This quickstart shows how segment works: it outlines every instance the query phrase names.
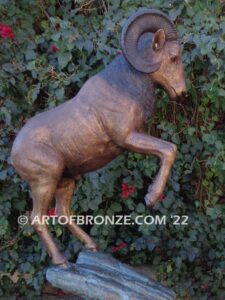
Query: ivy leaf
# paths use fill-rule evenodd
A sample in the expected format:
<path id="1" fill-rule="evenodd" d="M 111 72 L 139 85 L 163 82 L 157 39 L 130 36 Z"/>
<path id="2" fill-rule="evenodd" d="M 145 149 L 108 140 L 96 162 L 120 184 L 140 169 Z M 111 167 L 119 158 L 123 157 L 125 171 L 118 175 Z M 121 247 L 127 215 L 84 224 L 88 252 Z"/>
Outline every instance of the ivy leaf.
<path id="1" fill-rule="evenodd" d="M 0 174 L 0 180 L 2 180 L 2 181 L 6 179 L 7 175 L 7 171 L 5 170 L 3 171 L 1 171 Z"/>
<path id="2" fill-rule="evenodd" d="M 121 204 L 117 202 L 115 202 L 111 205 L 111 209 L 115 212 L 121 212 L 122 208 Z"/>
<path id="3" fill-rule="evenodd" d="M 13 72 L 13 67 L 11 63 L 5 63 L 7 64 L 3 64 L 2 67 L 4 71 L 11 73 Z"/>
<path id="4" fill-rule="evenodd" d="M 90 40 L 88 40 L 84 42 L 83 46 L 86 51 L 87 49 L 88 55 L 88 56 L 92 53 L 93 49 L 94 49 L 93 44 Z"/>
<path id="5" fill-rule="evenodd" d="M 173 191 L 169 191 L 166 195 L 165 199 L 162 201 L 163 206 L 168 209 L 172 204 L 174 201 L 175 200 L 174 193 Z"/>
<path id="6" fill-rule="evenodd" d="M 36 54 L 32 49 L 28 49 L 25 54 L 25 57 L 27 61 L 32 60 L 36 58 Z"/>
<path id="7" fill-rule="evenodd" d="M 60 69 L 62 69 L 67 66 L 67 65 L 72 58 L 72 54 L 70 52 L 66 52 L 64 53 L 59 53 L 58 56 L 58 61 Z"/>
<path id="8" fill-rule="evenodd" d="M 139 203 L 136 208 L 136 210 L 139 214 L 140 212 L 140 214 L 145 212 L 145 207 L 143 203 Z"/>
<path id="9" fill-rule="evenodd" d="M 191 247 L 187 249 L 187 256 L 189 261 L 192 262 L 194 261 L 199 251 L 198 249 L 194 247 Z"/>
<path id="10" fill-rule="evenodd" d="M 64 97 L 64 88 L 59 88 L 61 89 L 57 89 L 55 93 L 57 98 L 60 100 L 62 100 Z"/>
<path id="11" fill-rule="evenodd" d="M 22 264 L 21 263 L 20 268 L 22 272 L 27 273 L 30 269 L 32 267 L 30 263 L 28 262 L 26 262 Z"/>

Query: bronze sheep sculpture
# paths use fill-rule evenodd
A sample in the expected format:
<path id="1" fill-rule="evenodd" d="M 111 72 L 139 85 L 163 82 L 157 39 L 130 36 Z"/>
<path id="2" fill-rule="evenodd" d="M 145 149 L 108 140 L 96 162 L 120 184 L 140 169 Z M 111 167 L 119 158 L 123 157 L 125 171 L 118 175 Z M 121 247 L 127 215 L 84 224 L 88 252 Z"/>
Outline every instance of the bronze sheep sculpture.
<path id="1" fill-rule="evenodd" d="M 147 135 L 143 133 L 146 122 L 152 115 L 155 101 L 154 92 L 156 86 L 161 85 L 173 100 L 186 92 L 180 45 L 178 39 L 175 26 L 166 14 L 154 9 L 141 9 L 129 18 L 122 31 L 121 38 L 122 53 L 115 58 L 104 70 L 89 79 L 74 98 L 50 110 L 37 114 L 28 121 L 17 136 L 14 142 L 11 155 L 13 165 L 23 179 L 28 182 L 32 192 L 33 208 L 31 215 L 31 221 L 36 216 L 46 215 L 51 201 L 55 197 L 58 216 L 69 216 L 71 199 L 75 188 L 75 178 L 85 173 L 101 168 L 111 161 L 125 150 L 133 151 L 139 153 L 158 156 L 161 161 L 161 167 L 153 183 L 149 187 L 145 199 L 147 206 L 152 206 L 158 202 L 166 184 L 176 156 L 176 146 L 172 143 Z M 52 258 L 53 264 L 66 267 L 70 264 L 56 246 L 46 224 L 35 223 L 34 227 L 45 245 L 49 254 Z M 89 251 L 96 251 L 97 246 L 90 236 L 74 223 L 68 223 L 67 227 L 84 245 Z"/>

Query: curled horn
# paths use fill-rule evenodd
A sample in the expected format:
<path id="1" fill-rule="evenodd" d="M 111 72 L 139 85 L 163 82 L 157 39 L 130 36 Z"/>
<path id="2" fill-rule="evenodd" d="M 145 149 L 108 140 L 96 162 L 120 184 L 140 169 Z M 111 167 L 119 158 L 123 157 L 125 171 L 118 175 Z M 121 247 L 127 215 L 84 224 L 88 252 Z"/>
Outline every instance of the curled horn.
<path id="1" fill-rule="evenodd" d="M 121 45 L 123 53 L 126 58 L 131 65 L 137 70 L 146 73 L 151 73 L 155 71 L 159 68 L 161 64 L 162 54 L 163 51 L 154 51 L 152 48 L 151 41 L 153 37 L 155 32 L 160 29 L 163 29 L 165 33 L 165 37 L 166 41 L 177 40 L 177 35 L 176 31 L 175 26 L 171 20 L 165 14 L 158 10 L 152 9 L 141 9 L 136 13 L 129 18 L 127 22 L 123 28 L 121 36 Z M 146 36 L 150 36 L 150 40 L 148 44 L 148 49 L 143 51 L 139 45 L 142 37 Z"/>

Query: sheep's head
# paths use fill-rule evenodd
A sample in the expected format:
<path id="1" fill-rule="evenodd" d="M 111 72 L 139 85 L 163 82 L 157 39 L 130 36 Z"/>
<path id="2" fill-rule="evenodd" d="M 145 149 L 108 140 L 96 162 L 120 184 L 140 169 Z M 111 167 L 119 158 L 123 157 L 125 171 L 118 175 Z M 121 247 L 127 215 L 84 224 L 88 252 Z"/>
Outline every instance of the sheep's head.
<path id="1" fill-rule="evenodd" d="M 154 9 L 142 9 L 129 18 L 123 29 L 121 37 L 121 46 L 124 55 L 130 64 L 137 70 L 144 73 L 148 73 L 152 80 L 163 87 L 167 92 L 171 98 L 175 98 L 185 93 L 186 91 L 181 53 L 181 48 L 177 36 L 175 27 L 171 20 L 163 13 Z"/>

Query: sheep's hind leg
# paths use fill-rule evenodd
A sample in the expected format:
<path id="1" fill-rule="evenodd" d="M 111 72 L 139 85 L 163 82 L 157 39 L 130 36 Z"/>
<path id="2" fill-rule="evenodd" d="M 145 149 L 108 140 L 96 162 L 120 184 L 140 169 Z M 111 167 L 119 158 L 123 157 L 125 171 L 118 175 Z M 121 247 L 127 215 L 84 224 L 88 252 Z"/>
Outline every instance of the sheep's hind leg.
<path id="1" fill-rule="evenodd" d="M 76 223 L 71 221 L 70 218 L 70 205 L 73 193 L 75 189 L 75 183 L 73 179 L 67 178 L 62 178 L 58 185 L 55 193 L 56 201 L 56 212 L 64 224 L 62 215 L 63 216 L 65 216 L 65 223 L 68 219 L 70 221 L 69 222 L 65 224 L 75 237 L 79 239 L 84 245 L 87 250 L 93 251 L 97 251 L 97 245 L 88 234 L 79 227 Z"/>
<path id="2" fill-rule="evenodd" d="M 53 264 L 58 265 L 63 267 L 67 267 L 69 265 L 66 258 L 64 256 L 59 250 L 53 240 L 52 236 L 48 230 L 47 225 L 42 218 L 47 214 L 47 212 L 49 205 L 53 198 L 55 190 L 56 190 L 57 182 L 55 179 L 49 178 L 47 181 L 45 177 L 45 180 L 42 179 L 37 181 L 30 184 L 31 188 L 32 195 L 33 201 L 33 209 L 31 215 L 31 219 L 32 225 L 38 234 L 41 238 L 43 242 L 46 247 L 49 254 L 52 258 Z"/>

